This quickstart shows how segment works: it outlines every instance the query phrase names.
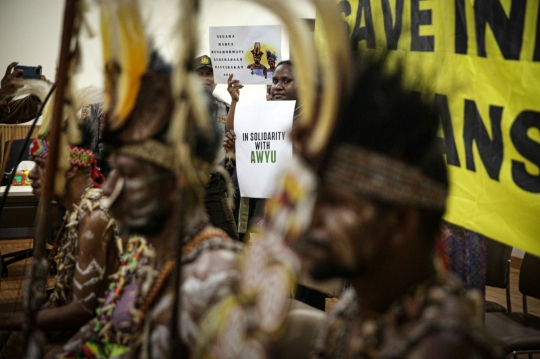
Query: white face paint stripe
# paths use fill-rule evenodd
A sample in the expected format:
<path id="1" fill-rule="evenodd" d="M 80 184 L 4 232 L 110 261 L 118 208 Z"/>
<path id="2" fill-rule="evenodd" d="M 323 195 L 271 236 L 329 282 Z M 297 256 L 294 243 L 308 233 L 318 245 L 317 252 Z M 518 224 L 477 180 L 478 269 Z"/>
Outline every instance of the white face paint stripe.
<path id="1" fill-rule="evenodd" d="M 90 240 L 94 238 L 94 234 L 91 230 L 87 230 L 84 234 L 83 237 L 84 239 L 88 239 Z"/>
<path id="2" fill-rule="evenodd" d="M 83 303 L 79 302 L 76 303 L 79 304 L 87 313 L 91 314 L 95 314 L 95 311 L 87 308 L 86 307 Z"/>
<path id="3" fill-rule="evenodd" d="M 82 290 L 84 286 L 85 287 L 98 283 L 103 277 L 103 276 L 99 275 L 101 276 L 96 276 L 89 279 L 81 284 L 74 278 L 73 281 L 74 284 L 77 289 Z"/>
<path id="4" fill-rule="evenodd" d="M 82 299 L 78 299 L 76 295 L 74 295 L 74 301 L 79 302 L 86 302 L 92 299 L 96 298 L 96 296 L 94 292 L 92 292 L 84 298 Z"/>
<path id="5" fill-rule="evenodd" d="M 165 310 L 169 310 L 172 306 L 173 300 L 172 295 L 168 294 L 160 301 L 158 303 L 152 312 L 152 317 L 155 319 L 159 314 Z"/>
<path id="6" fill-rule="evenodd" d="M 151 335 L 151 340 L 150 338 L 152 344 L 151 349 L 151 358 L 164 358 L 169 355 L 169 351 L 170 333 L 167 327 L 163 325 L 156 325 Z"/>
<path id="7" fill-rule="evenodd" d="M 96 296 L 94 292 L 91 292 L 89 295 L 82 299 L 83 300 L 78 299 L 76 295 L 73 295 L 73 302 L 77 304 L 90 314 L 95 314 L 95 312 L 94 308 L 90 309 L 86 307 L 84 303 L 89 301 L 92 299 L 96 298 Z"/>
<path id="8" fill-rule="evenodd" d="M 83 275 L 87 275 L 93 272 L 93 271 L 97 271 L 102 277 L 105 271 L 105 268 L 100 266 L 98 262 L 94 259 L 92 259 L 92 260 L 87 267 L 83 270 L 80 266 L 79 262 L 76 263 L 76 269 L 79 273 Z"/>

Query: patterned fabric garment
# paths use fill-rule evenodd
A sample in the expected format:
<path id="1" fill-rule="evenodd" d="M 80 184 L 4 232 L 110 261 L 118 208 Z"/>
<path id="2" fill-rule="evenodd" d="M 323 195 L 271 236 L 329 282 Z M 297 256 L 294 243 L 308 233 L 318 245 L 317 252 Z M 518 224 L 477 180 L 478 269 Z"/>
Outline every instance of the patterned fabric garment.
<path id="1" fill-rule="evenodd" d="M 485 296 L 485 290 L 487 263 L 487 239 L 480 234 L 455 225 L 447 222 L 442 222 L 441 239 L 446 257 L 449 265 L 448 269 L 458 277 L 464 284 L 467 289 L 475 289 L 481 291 Z"/>
<path id="2" fill-rule="evenodd" d="M 475 354 L 474 358 L 501 358 L 502 351 L 485 337 L 482 331 L 483 325 L 481 318 L 482 304 L 478 291 L 465 292 L 458 280 L 449 275 L 440 274 L 435 278 L 419 284 L 410 290 L 399 300 L 393 303 L 385 313 L 376 319 L 363 318 L 357 307 L 357 295 L 353 289 L 349 289 L 334 307 L 320 331 L 314 347 L 313 359 L 331 359 L 353 358 L 362 359 L 385 358 L 407 358 L 423 339 L 438 333 L 447 333 L 454 336 L 464 344 L 469 345 Z"/>

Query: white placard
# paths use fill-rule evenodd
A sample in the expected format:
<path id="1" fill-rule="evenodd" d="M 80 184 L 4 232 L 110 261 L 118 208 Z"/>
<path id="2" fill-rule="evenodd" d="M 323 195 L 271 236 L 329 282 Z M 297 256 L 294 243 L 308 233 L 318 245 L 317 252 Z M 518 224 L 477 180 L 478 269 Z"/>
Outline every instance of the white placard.
<path id="1" fill-rule="evenodd" d="M 256 198 L 270 198 L 276 188 L 278 176 L 282 172 L 284 165 L 292 158 L 292 144 L 290 138 L 296 101 L 268 101 L 266 102 L 238 102 L 235 111 L 236 157 L 236 166 L 241 195 L 245 197 Z"/>
<path id="2" fill-rule="evenodd" d="M 234 74 L 234 79 L 239 79 L 241 84 L 271 84 L 272 75 L 278 62 L 282 60 L 281 55 L 281 36 L 282 28 L 279 24 L 270 26 L 244 26 L 210 27 L 209 32 L 210 58 L 211 56 L 214 75 L 215 84 L 227 84 L 227 80 L 230 74 Z"/>

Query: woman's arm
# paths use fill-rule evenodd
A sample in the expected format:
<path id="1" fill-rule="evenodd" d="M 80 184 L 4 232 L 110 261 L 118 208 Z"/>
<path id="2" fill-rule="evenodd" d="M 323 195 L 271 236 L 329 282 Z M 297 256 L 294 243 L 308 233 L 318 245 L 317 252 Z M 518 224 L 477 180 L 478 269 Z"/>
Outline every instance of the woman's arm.
<path id="1" fill-rule="evenodd" d="M 231 97 L 231 105 L 228 114 L 226 124 L 226 128 L 227 132 L 234 129 L 234 119 L 236 104 L 239 100 L 240 89 L 245 87 L 239 83 L 239 80 L 233 80 L 233 74 L 231 74 L 228 79 L 228 86 L 227 90 Z"/>

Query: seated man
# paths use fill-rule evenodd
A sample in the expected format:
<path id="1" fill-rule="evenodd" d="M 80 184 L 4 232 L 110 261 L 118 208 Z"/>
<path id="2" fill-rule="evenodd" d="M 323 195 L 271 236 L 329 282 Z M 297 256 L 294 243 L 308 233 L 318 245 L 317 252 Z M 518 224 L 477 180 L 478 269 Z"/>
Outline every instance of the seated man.
<path id="1" fill-rule="evenodd" d="M 416 92 L 405 89 L 401 73 L 387 74 L 384 61 L 374 59 L 356 80 L 350 93 L 342 105 L 333 139 L 324 154 L 323 167 L 318 172 L 320 179 L 312 221 L 306 235 L 291 245 L 300 253 L 304 267 L 317 279 L 340 277 L 349 280 L 351 287 L 333 309 L 321 330 L 315 345 L 313 358 L 490 358 L 499 356 L 499 351 L 482 333 L 482 297 L 477 293 L 468 294 L 457 280 L 437 267 L 434 261 L 435 244 L 445 206 L 448 184 L 445 163 L 436 138 L 439 123 L 437 111 Z"/>
<path id="2" fill-rule="evenodd" d="M 32 95 L 16 100 L 13 99 L 19 89 L 23 87 L 21 78 L 16 78 L 24 71 L 20 69 L 13 71 L 12 70 L 19 62 L 12 62 L 7 68 L 4 76 L 1 81 L 0 94 L 0 123 L 5 124 L 12 124 L 28 122 L 34 119 L 41 104 L 39 97 Z M 46 77 L 41 74 L 41 80 L 47 81 Z"/>
<path id="3" fill-rule="evenodd" d="M 55 285 L 48 302 L 37 315 L 37 326 L 49 334 L 49 344 L 61 344 L 94 316 L 99 297 L 107 287 L 109 282 L 109 275 L 115 272 L 118 266 L 119 256 L 116 243 L 117 235 L 116 225 L 100 202 L 103 193 L 96 186 L 92 175 L 96 174 L 94 156 L 89 149 L 93 137 L 88 128 L 83 128 L 83 142 L 77 146 L 69 146 L 70 169 L 65 174 L 66 182 L 64 194 L 54 199 L 68 210 L 55 247 L 57 251 L 55 259 L 59 262 Z M 24 312 L 0 313 L 0 330 L 8 330 L 15 331 L 8 340 L 0 354 L 0 358 L 9 358 L 20 357 L 22 346 L 21 330 L 25 319 Z M 48 154 L 49 142 L 45 140 L 35 139 L 30 146 L 30 157 L 36 164 L 28 176 L 32 181 L 32 189 L 35 196 L 40 197 L 46 169 L 46 159 Z"/>
<path id="4" fill-rule="evenodd" d="M 173 115 L 171 80 L 172 68 L 154 52 L 145 72 L 140 78 L 140 90 L 130 113 L 124 119 L 116 112 L 114 103 L 105 111 L 105 129 L 116 128 L 104 133 L 104 143 L 110 148 L 112 169 L 104 189 L 109 198 L 110 209 L 122 232 L 130 236 L 119 270 L 105 296 L 103 304 L 97 310 L 98 316 L 81 329 L 64 347 L 61 357 L 86 357 L 91 353 L 99 353 L 99 358 L 125 355 L 138 357 L 169 358 L 173 319 L 182 322 L 178 340 L 188 352 L 198 335 L 198 322 L 208 308 L 230 292 L 238 276 L 233 266 L 241 246 L 224 232 L 211 225 L 206 214 L 202 194 L 203 188 L 210 175 L 213 161 L 221 140 L 216 130 L 218 123 L 208 120 L 210 132 L 190 127 L 185 149 L 189 149 L 193 168 L 180 170 L 180 161 L 174 143 L 167 142 L 167 134 Z M 178 318 L 171 318 L 176 296 L 173 277 L 175 272 L 182 275 L 180 298 L 182 307 Z M 179 242 L 183 243 L 182 258 L 176 258 L 176 249 Z M 111 86 L 108 96 L 114 99 L 118 88 Z M 108 76 L 114 80 L 117 74 L 111 71 Z M 120 63 L 110 69 L 122 68 Z M 180 222 L 185 226 L 180 233 Z M 156 104 L 160 111 L 156 113 Z"/>

